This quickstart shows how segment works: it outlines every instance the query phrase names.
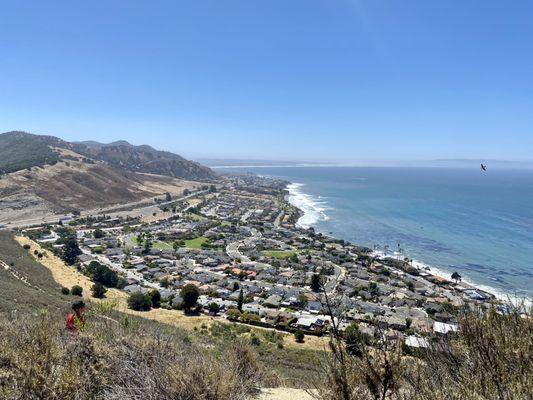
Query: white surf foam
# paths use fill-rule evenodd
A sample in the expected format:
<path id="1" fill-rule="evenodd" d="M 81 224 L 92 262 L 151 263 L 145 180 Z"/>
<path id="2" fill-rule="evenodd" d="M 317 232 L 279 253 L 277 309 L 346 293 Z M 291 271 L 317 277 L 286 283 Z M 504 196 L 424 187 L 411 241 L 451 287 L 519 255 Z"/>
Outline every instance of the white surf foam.
<path id="1" fill-rule="evenodd" d="M 289 192 L 288 201 L 294 206 L 302 210 L 303 214 L 299 219 L 297 223 L 297 226 L 307 229 L 320 221 L 327 221 L 329 218 L 325 212 L 327 209 L 327 205 L 325 201 L 323 201 L 323 197 L 316 197 L 305 193 L 300 189 L 306 185 L 299 183 L 291 183 L 286 187 Z"/>
<path id="2" fill-rule="evenodd" d="M 522 302 L 527 305 L 531 305 L 531 300 L 526 298 L 518 297 L 510 294 L 503 291 L 487 285 L 476 283 L 463 276 L 461 281 L 468 285 L 494 295 L 496 298 L 505 302 L 508 301 L 515 304 L 521 304 Z M 452 282 L 451 273 L 439 268 L 413 259 L 411 265 L 420 270 L 424 270 L 433 275 L 441 277 L 446 279 Z M 398 254 L 395 252 L 386 253 L 382 251 L 375 251 L 371 254 L 379 258 L 386 257 L 397 258 Z"/>

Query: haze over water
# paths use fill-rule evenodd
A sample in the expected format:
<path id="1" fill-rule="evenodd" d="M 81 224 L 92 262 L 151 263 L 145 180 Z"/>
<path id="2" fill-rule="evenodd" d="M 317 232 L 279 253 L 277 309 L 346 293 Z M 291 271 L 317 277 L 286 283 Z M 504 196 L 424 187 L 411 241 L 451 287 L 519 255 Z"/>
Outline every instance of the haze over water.
<path id="1" fill-rule="evenodd" d="M 317 231 L 370 247 L 388 245 L 393 252 L 399 244 L 407 256 L 448 273 L 458 271 L 466 281 L 495 289 L 500 293 L 529 297 L 533 296 L 533 170 L 490 170 L 485 173 L 475 169 L 414 168 L 312 167 L 242 167 L 230 171 L 248 171 L 263 175 L 282 178 L 290 181 L 291 202 L 304 210 L 306 214 L 299 222 L 305 227 L 313 226 Z"/>

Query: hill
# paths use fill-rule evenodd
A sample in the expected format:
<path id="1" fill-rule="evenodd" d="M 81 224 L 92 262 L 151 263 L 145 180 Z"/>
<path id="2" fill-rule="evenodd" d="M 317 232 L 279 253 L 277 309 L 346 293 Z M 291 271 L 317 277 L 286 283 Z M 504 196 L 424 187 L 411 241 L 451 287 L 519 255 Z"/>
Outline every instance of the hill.
<path id="1" fill-rule="evenodd" d="M 9 132 L 0 135 L 0 175 L 36 166 L 47 165 L 54 165 L 59 159 L 59 154 L 52 148 L 52 141 L 50 137 L 29 135 L 22 132 Z"/>
<path id="2" fill-rule="evenodd" d="M 212 181 L 217 179 L 217 174 L 208 168 L 200 164 L 186 159 L 176 154 L 157 150 L 147 145 L 135 146 L 125 141 L 119 141 L 107 144 L 99 143 L 94 141 L 78 142 L 68 142 L 52 136 L 36 135 L 24 132 L 13 131 L 0 134 L 0 173 L 9 173 L 37 166 L 52 165 L 63 158 L 57 149 L 64 149 L 72 151 L 84 157 L 88 160 L 103 161 L 112 166 L 134 172 L 155 174 L 196 181 Z"/>
<path id="3" fill-rule="evenodd" d="M 76 152 L 96 160 L 104 161 L 114 166 L 124 168 L 131 171 L 149 173 L 168 176 L 185 179 L 189 179 L 201 181 L 211 181 L 216 179 L 217 175 L 210 169 L 198 163 L 190 161 L 178 155 L 169 152 L 157 150 L 147 145 L 135 146 L 125 141 L 120 141 L 104 144 L 92 141 L 87 142 L 73 143 L 72 149 Z"/>
<path id="4" fill-rule="evenodd" d="M 0 135 L 0 224 L 44 217 L 48 215 L 77 211 L 136 201 L 153 197 L 167 192 L 181 195 L 185 189 L 190 190 L 201 186 L 201 182 L 217 180 L 217 175 L 208 168 L 171 153 L 158 151 L 148 146 L 133 146 L 125 142 L 118 142 L 107 145 L 92 143 L 87 144 L 71 143 L 55 137 L 35 135 L 22 132 L 9 132 Z"/>

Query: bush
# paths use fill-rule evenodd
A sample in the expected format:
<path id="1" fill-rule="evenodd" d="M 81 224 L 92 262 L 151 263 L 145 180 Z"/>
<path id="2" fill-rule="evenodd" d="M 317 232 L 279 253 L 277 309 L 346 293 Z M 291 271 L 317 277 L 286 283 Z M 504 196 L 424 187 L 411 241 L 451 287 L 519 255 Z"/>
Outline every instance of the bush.
<path id="1" fill-rule="evenodd" d="M 156 289 L 152 289 L 149 293 L 150 298 L 151 300 L 151 304 L 153 308 L 160 308 L 161 306 L 161 296 L 160 292 Z"/>
<path id="2" fill-rule="evenodd" d="M 238 321 L 240 318 L 242 314 L 241 313 L 238 309 L 229 309 L 228 311 L 227 309 L 226 315 L 227 319 L 231 321 Z"/>
<path id="3" fill-rule="evenodd" d="M 294 335 L 296 342 L 301 343 L 305 342 L 304 341 L 305 336 L 303 332 L 304 331 L 298 330 L 294 333 Z"/>
<path id="4" fill-rule="evenodd" d="M 251 344 L 255 346 L 259 346 L 261 343 L 260 339 L 254 334 L 252 334 L 251 339 Z"/>
<path id="5" fill-rule="evenodd" d="M 61 288 L 61 293 L 64 295 L 68 295 L 70 294 L 70 290 L 68 288 L 64 287 Z"/>
<path id="6" fill-rule="evenodd" d="M 220 310 L 220 308 L 218 304 L 214 302 L 210 302 L 208 306 L 209 311 L 214 315 L 216 315 Z"/>
<path id="7" fill-rule="evenodd" d="M 31 246 L 28 244 L 24 244 L 23 247 L 25 250 L 30 250 Z"/>
<path id="8" fill-rule="evenodd" d="M 95 229 L 93 233 L 93 237 L 96 239 L 100 239 L 100 238 L 104 237 L 104 233 L 101 229 L 97 228 L 98 229 Z"/>
<path id="9" fill-rule="evenodd" d="M 81 297 L 83 294 L 83 289 L 82 287 L 78 285 L 73 285 L 70 291 L 72 295 L 79 296 Z"/>
<path id="10" fill-rule="evenodd" d="M 149 311 L 152 307 L 152 302 L 151 298 L 149 294 L 145 294 L 141 292 L 135 292 L 130 295 L 128 299 L 128 307 L 136 311 Z"/>
<path id="11" fill-rule="evenodd" d="M 104 298 L 107 291 L 107 289 L 100 283 L 96 283 L 92 285 L 92 289 L 91 287 L 93 297 L 98 298 Z"/>

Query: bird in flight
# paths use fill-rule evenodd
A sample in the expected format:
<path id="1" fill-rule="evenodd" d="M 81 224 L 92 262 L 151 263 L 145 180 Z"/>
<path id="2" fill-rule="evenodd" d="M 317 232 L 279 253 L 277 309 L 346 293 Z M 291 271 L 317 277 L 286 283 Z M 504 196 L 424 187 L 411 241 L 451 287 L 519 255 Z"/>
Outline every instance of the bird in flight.
<path id="1" fill-rule="evenodd" d="M 486 164 L 485 166 L 482 162 L 481 164 L 481 170 L 486 171 L 487 171 L 487 169 Z"/>

